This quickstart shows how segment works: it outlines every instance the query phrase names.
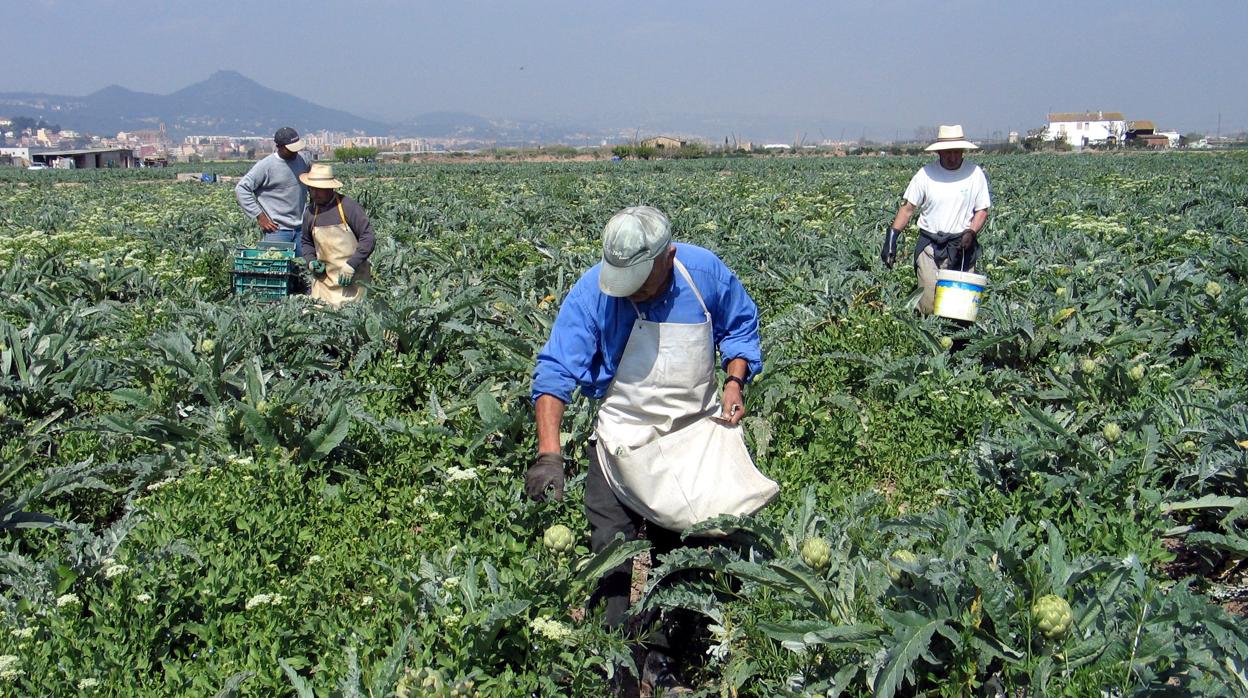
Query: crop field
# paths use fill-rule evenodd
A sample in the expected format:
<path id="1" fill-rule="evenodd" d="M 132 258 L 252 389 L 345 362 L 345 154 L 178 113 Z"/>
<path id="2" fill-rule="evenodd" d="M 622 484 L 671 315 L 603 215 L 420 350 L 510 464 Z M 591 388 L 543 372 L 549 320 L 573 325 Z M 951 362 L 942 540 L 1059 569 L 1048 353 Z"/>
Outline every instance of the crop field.
<path id="1" fill-rule="evenodd" d="M 530 503 L 521 488 L 536 445 L 528 392 L 535 357 L 571 284 L 598 259 L 601 226 L 620 207 L 650 203 L 670 215 L 677 238 L 715 250 L 737 273 L 761 309 L 766 371 L 746 390 L 746 435 L 761 470 L 782 485 L 777 501 L 737 527 L 733 547 L 680 550 L 654 561 L 639 606 L 696 609 L 711 622 L 688 676 L 704 696 L 1031 696 L 1248 695 L 1248 580 L 1248 156 L 1161 153 L 1143 156 L 982 156 L 994 196 L 980 268 L 991 280 L 977 324 L 968 328 L 914 315 L 915 275 L 907 262 L 887 271 L 877 259 L 882 235 L 920 158 L 744 159 L 656 162 L 354 166 L 338 168 L 379 234 L 369 300 L 337 311 L 318 309 L 304 296 L 269 305 L 232 298 L 228 271 L 235 247 L 258 239 L 227 185 L 181 182 L 149 172 L 0 172 L 0 695 L 442 696 L 604 695 L 607 675 L 632 662 L 628 636 L 606 633 L 585 600 L 598 574 L 629 557 L 646 557 L 644 544 L 618 544 L 593 557 L 581 504 L 583 464 L 562 502 Z M 581 463 L 595 405 L 581 398 L 568 407 L 566 452 Z M 571 550 L 543 545 L 544 531 L 560 523 L 574 532 Z"/>

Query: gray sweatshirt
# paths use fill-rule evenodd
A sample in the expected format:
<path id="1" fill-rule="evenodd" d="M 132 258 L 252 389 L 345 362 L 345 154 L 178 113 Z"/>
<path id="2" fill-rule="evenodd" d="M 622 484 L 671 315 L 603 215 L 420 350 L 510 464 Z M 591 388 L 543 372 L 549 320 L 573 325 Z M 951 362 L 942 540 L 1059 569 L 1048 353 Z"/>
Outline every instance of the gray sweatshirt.
<path id="1" fill-rule="evenodd" d="M 306 154 L 300 151 L 293 160 L 286 161 L 275 152 L 258 161 L 238 183 L 235 188 L 235 194 L 239 204 L 245 213 L 253 219 L 258 218 L 263 210 L 283 230 L 298 230 L 301 224 L 307 196 L 306 187 L 298 180 L 298 176 L 310 170 L 310 160 Z"/>

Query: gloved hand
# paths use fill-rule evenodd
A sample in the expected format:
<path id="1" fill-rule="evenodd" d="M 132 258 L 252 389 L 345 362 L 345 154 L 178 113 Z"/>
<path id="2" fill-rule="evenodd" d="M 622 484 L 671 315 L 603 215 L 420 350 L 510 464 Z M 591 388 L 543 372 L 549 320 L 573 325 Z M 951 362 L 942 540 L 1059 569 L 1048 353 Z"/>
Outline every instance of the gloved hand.
<path id="1" fill-rule="evenodd" d="M 528 497 L 537 502 L 546 501 L 548 488 L 553 491 L 549 496 L 555 500 L 561 500 L 564 494 L 565 478 L 562 453 L 554 452 L 543 452 L 538 454 L 533 465 L 528 470 L 525 477 L 525 492 Z"/>
<path id="2" fill-rule="evenodd" d="M 885 238 L 881 251 L 880 257 L 885 266 L 891 269 L 896 262 L 898 243 L 902 232 L 894 228 L 890 227 L 887 232 Z"/>
<path id="3" fill-rule="evenodd" d="M 977 234 L 974 230 L 968 228 L 961 233 L 961 248 L 964 252 L 973 250 L 976 244 Z"/>
<path id="4" fill-rule="evenodd" d="M 314 259 L 308 263 L 308 267 L 314 276 L 320 277 L 326 274 L 326 268 L 324 263 L 318 259 Z"/>
<path id="5" fill-rule="evenodd" d="M 962 247 L 962 241 L 960 237 L 948 240 L 944 246 L 944 251 L 950 268 L 956 268 L 960 266 L 963 252 Z"/>
<path id="6" fill-rule="evenodd" d="M 348 265 L 344 265 L 338 280 L 338 285 L 343 287 L 350 286 L 353 284 L 355 270 Z"/>

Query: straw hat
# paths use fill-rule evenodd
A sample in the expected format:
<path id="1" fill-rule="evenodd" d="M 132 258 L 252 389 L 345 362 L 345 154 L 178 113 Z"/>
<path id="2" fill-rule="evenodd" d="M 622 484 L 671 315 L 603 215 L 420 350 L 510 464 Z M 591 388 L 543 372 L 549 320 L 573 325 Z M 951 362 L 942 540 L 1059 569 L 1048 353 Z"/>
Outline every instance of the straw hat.
<path id="1" fill-rule="evenodd" d="M 938 132 L 938 140 L 924 149 L 927 151 L 935 151 L 959 149 L 965 150 L 978 149 L 978 146 L 966 140 L 961 125 L 940 125 Z"/>
<path id="2" fill-rule="evenodd" d="M 311 188 L 326 189 L 336 189 L 344 186 L 342 182 L 334 178 L 332 165 L 317 163 L 312 165 L 309 172 L 299 175 L 299 179 L 302 183 Z"/>

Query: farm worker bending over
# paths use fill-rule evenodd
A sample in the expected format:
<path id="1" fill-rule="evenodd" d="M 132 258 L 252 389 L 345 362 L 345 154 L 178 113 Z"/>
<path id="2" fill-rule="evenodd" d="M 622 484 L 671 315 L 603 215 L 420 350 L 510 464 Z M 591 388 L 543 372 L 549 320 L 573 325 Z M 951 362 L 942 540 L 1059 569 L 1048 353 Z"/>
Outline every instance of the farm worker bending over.
<path id="1" fill-rule="evenodd" d="M 337 308 L 347 301 L 363 298 L 365 291 L 358 283 L 371 279 L 369 258 L 374 249 L 375 239 L 370 220 L 358 203 L 337 191 L 344 184 L 334 177 L 332 166 L 318 163 L 313 165 L 309 173 L 300 175 L 300 181 L 307 185 L 311 193 L 311 204 L 303 217 L 301 232 L 303 255 L 314 278 L 311 293 L 313 298 L 324 300 Z"/>
<path id="2" fill-rule="evenodd" d="M 296 131 L 289 127 L 281 127 L 275 134 L 276 151 L 257 162 L 239 181 L 235 188 L 236 199 L 245 213 L 256 220 L 262 231 L 264 241 L 294 242 L 296 256 L 301 256 L 300 241 L 297 232 L 306 206 L 306 191 L 297 178 L 310 170 L 310 160 L 306 153 L 300 152 L 304 145 Z"/>
<path id="3" fill-rule="evenodd" d="M 653 553 L 663 555 L 681 545 L 680 532 L 694 523 L 722 513 L 749 514 L 764 506 L 778 488 L 755 469 L 738 426 L 745 413 L 743 387 L 762 370 L 757 307 L 735 275 L 713 252 L 686 243 L 673 243 L 669 219 L 657 209 L 641 205 L 618 212 L 604 226 L 602 261 L 583 274 L 563 301 L 549 339 L 537 357 L 532 387 L 538 442 L 538 456 L 526 475 L 525 490 L 531 499 L 562 498 L 565 477 L 560 434 L 562 417 L 574 391 L 602 400 L 589 446 L 585 501 L 593 552 L 601 551 L 618 534 L 634 540 L 644 520 Z M 668 618 L 653 640 L 643 676 L 653 687 L 677 687 L 672 649 L 689 649 L 684 618 Z M 623 623 L 629 605 L 631 562 L 621 565 L 602 579 L 590 603 L 604 602 L 606 623 L 613 628 Z M 727 373 L 721 392 L 716 370 L 721 365 Z"/>
<path id="4" fill-rule="evenodd" d="M 979 166 L 963 159 L 964 151 L 978 147 L 965 139 L 961 125 L 942 126 L 938 130 L 938 140 L 925 150 L 937 152 L 939 160 L 926 165 L 914 175 L 904 193 L 904 199 L 886 235 L 881 254 L 882 262 L 891 269 L 896 261 L 899 239 L 917 207 L 920 211 L 919 224 L 920 234 L 915 251 L 914 263 L 922 294 L 919 304 L 920 313 L 930 314 L 934 311 L 937 274 L 939 269 L 973 272 L 979 253 L 978 236 L 986 223 L 991 202 L 988 180 Z"/>

